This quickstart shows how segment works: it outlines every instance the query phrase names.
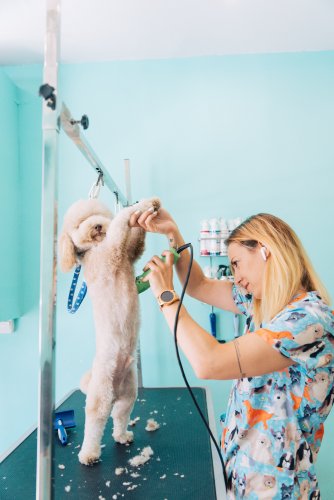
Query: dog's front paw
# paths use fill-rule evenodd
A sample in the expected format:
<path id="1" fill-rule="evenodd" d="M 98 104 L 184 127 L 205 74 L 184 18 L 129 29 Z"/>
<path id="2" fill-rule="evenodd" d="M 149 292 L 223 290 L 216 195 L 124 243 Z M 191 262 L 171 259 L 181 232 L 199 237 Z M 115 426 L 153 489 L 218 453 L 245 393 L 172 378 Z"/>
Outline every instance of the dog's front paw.
<path id="1" fill-rule="evenodd" d="M 87 450 L 84 448 L 82 448 L 78 455 L 79 460 L 81 464 L 85 465 L 90 466 L 98 462 L 101 454 L 100 448 L 99 450 Z"/>
<path id="2" fill-rule="evenodd" d="M 161 206 L 161 204 L 160 199 L 155 197 L 150 200 L 149 200 L 155 211 L 157 211 Z"/>
<path id="3" fill-rule="evenodd" d="M 134 439 L 134 435 L 132 431 L 126 431 L 123 433 L 113 433 L 113 437 L 116 443 L 117 442 L 123 444 L 129 443 L 133 442 Z"/>
<path id="4" fill-rule="evenodd" d="M 161 203 L 159 198 L 155 197 L 151 198 L 142 200 L 135 205 L 134 206 L 136 210 L 139 210 L 143 211 L 147 210 L 153 207 L 154 211 L 156 211 L 161 207 Z"/>

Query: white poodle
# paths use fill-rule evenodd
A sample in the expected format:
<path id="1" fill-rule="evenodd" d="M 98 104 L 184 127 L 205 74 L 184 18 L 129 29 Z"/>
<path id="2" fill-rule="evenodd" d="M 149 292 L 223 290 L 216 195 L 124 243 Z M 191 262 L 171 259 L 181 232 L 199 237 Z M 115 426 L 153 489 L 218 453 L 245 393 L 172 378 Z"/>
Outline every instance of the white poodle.
<path id="1" fill-rule="evenodd" d="M 72 205 L 65 215 L 62 233 L 59 242 L 60 264 L 64 272 L 70 271 L 76 264 L 82 264 L 87 287 L 93 306 L 96 335 L 96 353 L 91 371 L 82 378 L 80 387 L 87 396 L 84 440 L 78 457 L 82 464 L 90 465 L 99 460 L 101 452 L 100 445 L 106 422 L 111 413 L 113 420 L 113 439 L 122 444 L 133 441 L 133 433 L 127 430 L 130 414 L 137 396 L 136 348 L 139 325 L 139 304 L 133 265 L 143 252 L 145 233 L 143 229 L 129 227 L 129 218 L 135 210 L 159 209 L 160 203 L 156 197 L 123 209 L 113 218 L 112 214 L 106 206 L 96 199 L 80 200 Z"/>

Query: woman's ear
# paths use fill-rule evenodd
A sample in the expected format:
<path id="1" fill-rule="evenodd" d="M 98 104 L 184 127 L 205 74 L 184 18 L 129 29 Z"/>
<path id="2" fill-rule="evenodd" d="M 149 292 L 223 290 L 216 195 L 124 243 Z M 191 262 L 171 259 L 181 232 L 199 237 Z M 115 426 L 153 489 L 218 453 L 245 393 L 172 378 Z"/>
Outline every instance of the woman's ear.
<path id="1" fill-rule="evenodd" d="M 76 263 L 76 259 L 75 248 L 71 238 L 65 231 L 60 235 L 59 242 L 59 247 L 60 267 L 63 272 L 67 272 L 71 270 Z"/>

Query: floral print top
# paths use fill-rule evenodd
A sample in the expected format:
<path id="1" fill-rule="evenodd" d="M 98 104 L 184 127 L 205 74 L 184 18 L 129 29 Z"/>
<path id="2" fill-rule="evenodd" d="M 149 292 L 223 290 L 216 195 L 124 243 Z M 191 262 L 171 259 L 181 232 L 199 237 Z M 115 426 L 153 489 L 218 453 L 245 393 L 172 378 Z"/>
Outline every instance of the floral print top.
<path id="1" fill-rule="evenodd" d="M 227 414 L 221 417 L 223 429 L 221 445 L 228 478 L 227 495 L 228 499 L 245 499 L 250 500 L 271 499 L 280 500 L 297 499 L 308 500 L 321 498 L 315 470 L 315 463 L 324 432 L 324 423 L 333 405 L 334 393 L 334 312 L 324 303 L 316 292 L 309 292 L 298 295 L 275 317 L 255 331 L 252 315 L 252 296 L 243 294 L 237 286 L 233 284 L 233 297 L 237 306 L 247 319 L 244 334 L 258 335 L 275 349 L 296 363 L 285 369 L 269 374 L 235 380 L 232 385 Z"/>

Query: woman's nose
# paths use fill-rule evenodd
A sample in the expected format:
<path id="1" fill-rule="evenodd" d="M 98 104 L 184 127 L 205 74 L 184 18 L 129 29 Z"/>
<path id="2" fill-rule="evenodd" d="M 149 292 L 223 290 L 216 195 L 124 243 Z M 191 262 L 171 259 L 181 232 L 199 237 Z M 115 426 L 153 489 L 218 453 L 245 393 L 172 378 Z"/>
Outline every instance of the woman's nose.
<path id="1" fill-rule="evenodd" d="M 239 274 L 238 269 L 235 268 L 233 271 L 233 273 L 235 281 L 237 281 Z"/>
<path id="2" fill-rule="evenodd" d="M 234 279 L 235 283 L 239 285 L 241 283 L 242 279 L 242 278 L 238 272 L 236 270 L 234 273 Z"/>

